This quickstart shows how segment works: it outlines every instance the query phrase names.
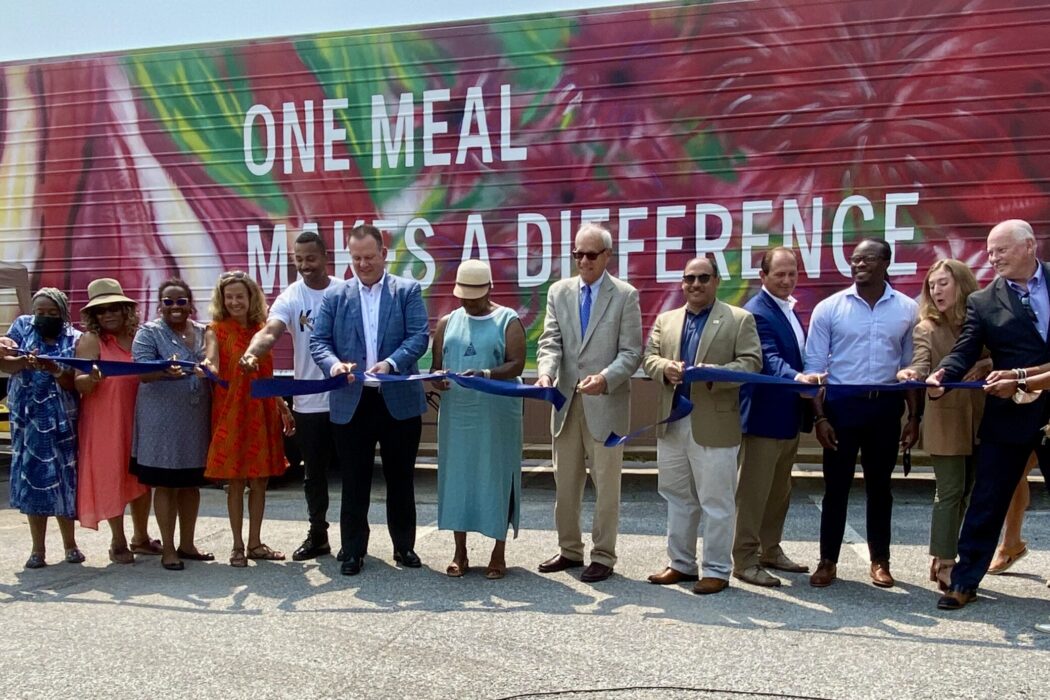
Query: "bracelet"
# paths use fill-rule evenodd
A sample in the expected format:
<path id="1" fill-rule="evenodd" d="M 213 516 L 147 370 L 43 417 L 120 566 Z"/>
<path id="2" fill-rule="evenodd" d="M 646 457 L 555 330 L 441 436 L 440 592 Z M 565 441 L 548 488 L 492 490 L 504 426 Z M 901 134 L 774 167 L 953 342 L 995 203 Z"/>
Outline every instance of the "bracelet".
<path id="1" fill-rule="evenodd" d="M 828 421 L 827 417 L 823 415 L 818 415 L 820 416 L 815 416 L 814 421 L 814 426 L 818 425 L 823 422 Z"/>
<path id="2" fill-rule="evenodd" d="M 483 369 L 482 372 L 484 378 L 489 379 L 491 378 L 491 370 L 489 369 Z"/>

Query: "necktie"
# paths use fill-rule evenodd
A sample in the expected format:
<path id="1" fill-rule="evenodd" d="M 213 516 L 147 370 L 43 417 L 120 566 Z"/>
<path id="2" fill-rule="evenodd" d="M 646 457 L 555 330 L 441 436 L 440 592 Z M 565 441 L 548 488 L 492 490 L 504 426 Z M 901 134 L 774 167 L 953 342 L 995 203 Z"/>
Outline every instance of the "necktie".
<path id="1" fill-rule="evenodd" d="M 581 335 L 585 335 L 588 326 L 591 309 L 592 300 L 591 299 L 591 291 L 590 287 L 585 285 L 582 290 L 583 296 L 580 312 L 581 322 Z"/>

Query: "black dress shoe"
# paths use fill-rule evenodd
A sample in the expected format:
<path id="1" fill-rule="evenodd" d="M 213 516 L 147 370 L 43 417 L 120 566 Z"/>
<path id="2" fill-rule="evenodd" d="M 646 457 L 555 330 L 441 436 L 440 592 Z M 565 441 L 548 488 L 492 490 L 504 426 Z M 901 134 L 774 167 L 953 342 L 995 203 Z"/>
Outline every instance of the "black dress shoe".
<path id="1" fill-rule="evenodd" d="M 578 568 L 583 566 L 583 561 L 573 560 L 559 554 L 541 563 L 538 567 L 539 573 L 551 573 L 563 571 L 572 568 Z"/>
<path id="2" fill-rule="evenodd" d="M 419 568 L 423 565 L 418 555 L 411 549 L 402 551 L 395 551 L 393 556 L 394 561 L 405 567 L 412 568 Z"/>
<path id="3" fill-rule="evenodd" d="M 347 576 L 353 576 L 360 573 L 363 565 L 363 557 L 361 557 L 350 555 L 344 559 L 341 565 L 341 574 Z"/>
<path id="4" fill-rule="evenodd" d="M 331 553 L 331 547 L 327 539 L 322 539 L 316 536 L 308 534 L 300 546 L 292 553 L 292 561 L 302 561 L 315 558 L 322 555 Z"/>
<path id="5" fill-rule="evenodd" d="M 345 552 L 344 548 L 340 547 L 336 556 L 337 561 L 342 562 L 346 560 L 347 556 L 346 552 Z"/>

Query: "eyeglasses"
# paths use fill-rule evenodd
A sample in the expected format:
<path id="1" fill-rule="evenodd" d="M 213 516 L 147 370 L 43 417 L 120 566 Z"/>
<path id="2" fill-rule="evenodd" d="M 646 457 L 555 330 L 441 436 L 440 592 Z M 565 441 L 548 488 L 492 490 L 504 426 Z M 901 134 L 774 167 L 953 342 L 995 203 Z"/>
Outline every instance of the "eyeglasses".
<path id="1" fill-rule="evenodd" d="M 683 282 L 688 285 L 691 285 L 697 282 L 703 285 L 709 284 L 714 275 L 708 273 L 698 274 L 699 275 L 689 274 L 684 274 L 682 277 Z"/>
<path id="2" fill-rule="evenodd" d="M 94 308 L 95 314 L 100 315 L 110 313 L 121 313 L 123 310 L 123 304 L 110 304 L 108 305 L 101 305 Z"/>
<path id="3" fill-rule="evenodd" d="M 169 307 L 173 306 L 184 307 L 189 304 L 189 299 L 186 297 L 180 297 L 176 299 L 168 298 L 167 297 L 160 300 L 164 307 Z"/>
<path id="4" fill-rule="evenodd" d="M 1032 322 L 1038 323 L 1038 318 L 1033 307 L 1032 306 L 1030 296 L 1030 292 L 1019 292 L 1018 295 L 1021 303 L 1024 308 L 1026 313 Z"/>
<path id="5" fill-rule="evenodd" d="M 866 255 L 855 255 L 851 257 L 849 261 L 851 265 L 858 265 L 862 263 L 873 265 L 884 258 L 880 256 L 872 254 Z"/>
<path id="6" fill-rule="evenodd" d="M 596 252 L 588 251 L 572 250 L 572 256 L 576 261 L 580 261 L 584 258 L 594 262 L 598 257 L 608 250 L 606 247 L 601 250 Z"/>

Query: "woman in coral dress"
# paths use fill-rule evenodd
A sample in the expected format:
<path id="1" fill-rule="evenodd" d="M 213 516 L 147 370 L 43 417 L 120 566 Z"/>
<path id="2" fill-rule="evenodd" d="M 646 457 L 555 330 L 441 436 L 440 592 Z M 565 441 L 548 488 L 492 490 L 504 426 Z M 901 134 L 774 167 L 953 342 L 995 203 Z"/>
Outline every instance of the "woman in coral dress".
<path id="1" fill-rule="evenodd" d="M 110 561 L 123 564 L 134 563 L 134 554 L 161 555 L 160 542 L 150 538 L 147 529 L 150 507 L 150 489 L 142 485 L 129 471 L 135 403 L 139 380 L 134 376 L 106 376 L 95 369 L 89 373 L 77 372 L 75 385 L 82 398 L 79 423 L 79 477 L 77 489 L 77 515 L 82 525 L 95 530 L 103 519 L 109 524 L 111 530 Z M 124 295 L 120 285 L 115 279 L 103 278 L 92 281 L 88 286 L 89 302 L 81 309 L 81 318 L 85 331 L 77 346 L 76 357 L 84 359 L 132 361 L 131 348 L 138 325 L 136 303 Z M 124 512 L 129 503 L 131 507 L 133 535 L 129 544 L 124 528 Z"/>
<path id="2" fill-rule="evenodd" d="M 229 481 L 227 500 L 233 541 L 230 564 L 236 567 L 246 567 L 248 559 L 283 560 L 285 555 L 261 543 L 261 528 L 265 507 L 265 495 L 268 477 L 281 475 L 289 466 L 284 456 L 282 434 L 294 435 L 294 421 L 290 410 L 282 398 L 260 400 L 250 398 L 250 383 L 253 378 L 273 377 L 273 363 L 270 357 L 260 360 L 258 373 L 249 375 L 239 370 L 238 363 L 254 335 L 265 323 L 267 310 L 261 290 L 255 281 L 242 272 L 235 271 L 222 274 L 213 292 L 210 308 L 212 321 L 205 333 L 205 359 L 202 364 L 230 384 L 225 388 L 219 385 L 214 386 L 212 404 L 212 435 L 208 453 L 205 477 Z M 248 489 L 249 530 L 246 548 L 243 539 L 243 499 L 246 485 Z"/>

